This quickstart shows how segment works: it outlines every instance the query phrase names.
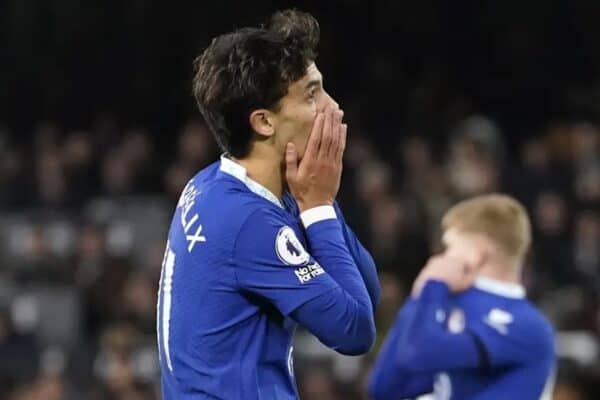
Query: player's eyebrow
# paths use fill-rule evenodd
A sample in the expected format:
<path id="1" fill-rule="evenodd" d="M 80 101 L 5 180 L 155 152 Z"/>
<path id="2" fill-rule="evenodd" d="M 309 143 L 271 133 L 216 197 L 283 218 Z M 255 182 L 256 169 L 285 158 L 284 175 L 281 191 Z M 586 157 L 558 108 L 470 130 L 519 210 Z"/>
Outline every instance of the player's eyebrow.
<path id="1" fill-rule="evenodd" d="M 307 83 L 305 87 L 305 91 L 307 91 L 314 87 L 319 87 L 322 85 L 322 81 L 321 78 L 317 78 L 319 79 L 312 79 Z"/>

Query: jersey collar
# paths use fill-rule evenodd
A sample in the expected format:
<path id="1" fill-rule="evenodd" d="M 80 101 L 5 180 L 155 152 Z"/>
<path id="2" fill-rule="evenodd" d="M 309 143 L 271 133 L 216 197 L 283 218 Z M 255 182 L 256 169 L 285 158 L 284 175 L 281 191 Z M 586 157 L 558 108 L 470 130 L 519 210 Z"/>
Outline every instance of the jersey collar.
<path id="1" fill-rule="evenodd" d="M 251 191 L 273 203 L 279 207 L 284 208 L 280 200 L 270 191 L 262 185 L 248 177 L 246 169 L 241 165 L 230 159 L 227 154 L 222 154 L 221 159 L 220 170 L 236 178 L 245 184 Z"/>
<path id="2" fill-rule="evenodd" d="M 486 277 L 482 276 L 475 278 L 474 287 L 480 290 L 504 297 L 517 299 L 521 299 L 525 298 L 526 294 L 524 287 L 521 285 L 513 283 L 504 282 Z"/>

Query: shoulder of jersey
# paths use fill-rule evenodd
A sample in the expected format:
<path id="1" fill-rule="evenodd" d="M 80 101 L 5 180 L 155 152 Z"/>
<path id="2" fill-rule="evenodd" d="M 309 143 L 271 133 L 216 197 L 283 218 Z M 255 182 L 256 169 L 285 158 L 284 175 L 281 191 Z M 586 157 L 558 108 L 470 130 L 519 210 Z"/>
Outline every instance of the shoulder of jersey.
<path id="1" fill-rule="evenodd" d="M 205 183 L 198 207 L 198 212 L 213 220 L 216 226 L 225 230 L 234 230 L 238 228 L 253 214 L 258 211 L 268 214 L 277 219 L 286 219 L 286 212 L 278 206 L 248 190 L 243 183 L 228 179 L 210 181 Z"/>
<path id="2" fill-rule="evenodd" d="M 534 348 L 544 352 L 553 347 L 554 332 L 551 324 L 541 311 L 528 301 L 523 301 L 509 305 L 496 307 L 492 306 L 484 317 L 484 323 L 504 334 L 511 332 L 527 339 L 531 346 L 530 349 L 535 352 Z"/>
<path id="3" fill-rule="evenodd" d="M 541 357 L 555 357 L 555 331 L 549 319 L 534 305 L 527 301 L 519 316 L 522 321 L 523 331 L 528 333 L 530 338 L 532 351 Z"/>

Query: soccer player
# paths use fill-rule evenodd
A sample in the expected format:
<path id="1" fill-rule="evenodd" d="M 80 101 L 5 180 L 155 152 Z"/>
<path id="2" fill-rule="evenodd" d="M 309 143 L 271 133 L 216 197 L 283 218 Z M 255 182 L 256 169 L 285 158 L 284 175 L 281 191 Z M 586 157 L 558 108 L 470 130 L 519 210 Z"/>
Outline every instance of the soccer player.
<path id="1" fill-rule="evenodd" d="M 555 367 L 555 356 L 552 327 L 537 309 L 525 299 L 525 289 L 520 284 L 521 265 L 531 240 L 530 223 L 525 210 L 516 200 L 504 195 L 492 194 L 465 200 L 449 210 L 442 220 L 444 252 L 431 258 L 414 283 L 412 295 L 399 312 L 375 364 L 368 386 L 370 396 L 377 400 L 414 398 L 433 391 L 435 400 L 517 400 L 550 399 Z"/>
<path id="2" fill-rule="evenodd" d="M 323 79 L 315 63 L 319 32 L 318 23 L 311 15 L 295 11 L 275 13 L 265 27 L 241 29 L 215 38 L 195 62 L 194 94 L 202 114 L 225 154 L 215 163 L 195 175 L 184 189 L 175 212 L 169 235 L 160 282 L 157 324 L 163 399 L 285 400 L 298 398 L 292 360 L 292 336 L 298 324 L 310 331 L 323 343 L 341 353 L 353 355 L 365 353 L 370 349 L 375 337 L 373 312 L 379 296 L 379 284 L 373 260 L 346 224 L 335 200 L 340 181 L 347 128 L 338 105 L 323 88 Z"/>

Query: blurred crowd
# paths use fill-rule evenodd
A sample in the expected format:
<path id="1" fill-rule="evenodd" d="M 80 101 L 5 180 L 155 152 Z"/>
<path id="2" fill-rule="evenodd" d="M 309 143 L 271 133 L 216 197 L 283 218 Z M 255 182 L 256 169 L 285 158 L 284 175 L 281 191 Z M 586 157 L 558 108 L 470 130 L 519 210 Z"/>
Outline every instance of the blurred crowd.
<path id="1" fill-rule="evenodd" d="M 320 20 L 322 37 L 318 62 L 328 89 L 345 109 L 349 125 L 349 138 L 339 201 L 349 223 L 375 257 L 380 271 L 383 298 L 377 311 L 378 343 L 365 357 L 342 357 L 324 348 L 306 332 L 298 331 L 294 365 L 303 400 L 364 400 L 364 378 L 389 325 L 419 269 L 439 245 L 439 218 L 452 203 L 475 194 L 501 190 L 514 195 L 528 207 L 534 224 L 534 243 L 525 267 L 525 281 L 530 298 L 544 310 L 557 329 L 557 347 L 561 360 L 555 400 L 588 400 L 600 393 L 599 348 L 600 320 L 600 219 L 600 53 L 598 49 L 600 2 L 593 0 L 466 1 L 403 1 L 307 0 L 292 4 L 313 13 Z M 279 1 L 190 2 L 104 1 L 90 7 L 76 1 L 0 0 L 0 320 L 0 400 L 151 400 L 160 398 L 154 328 L 157 285 L 168 225 L 182 187 L 195 172 L 220 156 L 202 120 L 185 120 L 197 114 L 190 93 L 192 60 L 213 36 L 241 26 L 256 25 L 283 4 Z"/>
<path id="2" fill-rule="evenodd" d="M 115 119 L 104 115 L 87 131 L 66 132 L 53 123 L 38 124 L 31 136 L 33 140 L 24 144 L 7 131 L 0 128 L 0 334 L 0 399 L 15 400 L 150 400 L 159 398 L 158 361 L 155 343 L 155 310 L 157 286 L 168 225 L 181 189 L 196 171 L 217 159 L 219 152 L 206 126 L 199 120 L 188 121 L 172 139 L 173 146 L 163 146 L 150 131 L 120 126 Z M 365 399 L 364 385 L 373 357 L 419 269 L 439 245 L 439 220 L 448 207 L 462 198 L 492 191 L 510 192 L 528 207 L 534 226 L 534 243 L 525 267 L 525 280 L 529 296 L 553 322 L 557 330 L 557 347 L 561 360 L 555 400 L 587 400 L 600 389 L 599 337 L 600 333 L 600 126 L 584 120 L 558 120 L 514 145 L 505 142 L 503 131 L 488 117 L 475 115 L 464 119 L 440 140 L 417 134 L 403 135 L 388 143 L 373 140 L 363 127 L 350 121 L 350 137 L 345 156 L 345 168 L 339 201 L 348 221 L 378 262 L 383 293 L 377 313 L 378 342 L 369 356 L 347 357 L 333 353 L 304 331 L 297 333 L 295 366 L 301 398 L 313 400 Z"/>

